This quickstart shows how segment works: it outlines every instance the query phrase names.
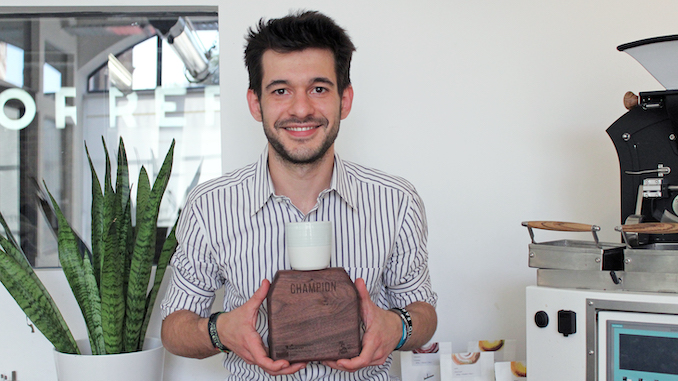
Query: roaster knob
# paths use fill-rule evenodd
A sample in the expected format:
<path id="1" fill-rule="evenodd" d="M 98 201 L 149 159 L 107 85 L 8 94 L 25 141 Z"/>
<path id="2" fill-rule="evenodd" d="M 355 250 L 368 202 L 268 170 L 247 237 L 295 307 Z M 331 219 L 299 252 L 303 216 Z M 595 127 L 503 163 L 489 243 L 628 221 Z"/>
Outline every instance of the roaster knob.
<path id="1" fill-rule="evenodd" d="M 535 315 L 534 319 L 535 323 L 538 327 L 543 328 L 547 326 L 549 322 L 549 318 L 547 313 L 544 311 L 538 311 Z"/>

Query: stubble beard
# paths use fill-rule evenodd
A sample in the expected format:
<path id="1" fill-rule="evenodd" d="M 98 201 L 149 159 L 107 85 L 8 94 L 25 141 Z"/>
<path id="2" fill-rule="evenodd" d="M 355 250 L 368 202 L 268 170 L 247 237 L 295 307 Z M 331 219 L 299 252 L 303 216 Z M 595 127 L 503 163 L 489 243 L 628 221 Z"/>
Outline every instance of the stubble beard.
<path id="1" fill-rule="evenodd" d="M 306 149 L 302 149 L 296 152 L 288 150 L 273 131 L 281 130 L 286 124 L 293 123 L 309 123 L 320 124 L 319 128 L 328 129 L 329 121 L 325 118 L 320 118 L 310 117 L 303 120 L 295 119 L 288 119 L 276 121 L 271 129 L 266 126 L 266 121 L 262 116 L 264 131 L 269 143 L 273 148 L 278 157 L 284 162 L 295 165 L 311 165 L 320 162 L 325 156 L 327 152 L 334 143 L 339 131 L 340 118 L 336 118 L 336 123 L 329 128 L 328 133 L 320 146 L 316 150 Z"/>

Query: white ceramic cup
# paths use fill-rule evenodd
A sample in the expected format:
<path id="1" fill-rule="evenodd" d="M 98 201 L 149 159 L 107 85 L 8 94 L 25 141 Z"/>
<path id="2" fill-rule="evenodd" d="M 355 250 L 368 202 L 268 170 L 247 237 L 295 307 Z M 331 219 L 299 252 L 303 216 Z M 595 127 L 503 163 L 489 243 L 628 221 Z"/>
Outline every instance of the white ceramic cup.
<path id="1" fill-rule="evenodd" d="M 319 221 L 315 222 L 297 222 L 285 224 L 285 236 L 286 250 L 290 261 L 291 267 L 295 270 L 317 270 L 329 267 L 332 249 L 332 240 L 333 230 L 331 221 Z"/>

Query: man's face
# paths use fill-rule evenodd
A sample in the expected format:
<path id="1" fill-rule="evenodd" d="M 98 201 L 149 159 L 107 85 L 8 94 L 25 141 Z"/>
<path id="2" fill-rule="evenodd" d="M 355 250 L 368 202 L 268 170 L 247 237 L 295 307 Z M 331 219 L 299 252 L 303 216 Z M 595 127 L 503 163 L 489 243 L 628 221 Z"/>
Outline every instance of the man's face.
<path id="1" fill-rule="evenodd" d="M 332 147 L 339 130 L 340 120 L 345 118 L 350 112 L 354 90 L 349 86 L 340 95 L 338 91 L 333 55 L 329 50 L 309 48 L 298 52 L 280 53 L 270 50 L 266 51 L 262 58 L 263 76 L 261 98 L 257 97 L 253 90 L 249 90 L 247 98 L 251 113 L 256 120 L 262 122 L 266 136 L 275 153 L 284 160 L 296 164 L 312 163 L 333 152 Z"/>

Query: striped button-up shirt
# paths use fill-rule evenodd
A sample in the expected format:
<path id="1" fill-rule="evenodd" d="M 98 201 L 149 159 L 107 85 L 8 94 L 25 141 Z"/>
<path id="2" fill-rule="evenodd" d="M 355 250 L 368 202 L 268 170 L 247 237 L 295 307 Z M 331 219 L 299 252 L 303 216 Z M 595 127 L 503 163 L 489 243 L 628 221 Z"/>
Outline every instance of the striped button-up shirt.
<path id="1" fill-rule="evenodd" d="M 285 253 L 284 224 L 288 222 L 315 221 L 333 221 L 334 245 L 330 266 L 344 268 L 354 282 L 358 277 L 364 279 L 373 301 L 382 308 L 403 307 L 416 301 L 423 301 L 435 306 L 438 298 L 431 286 L 427 256 L 427 225 L 423 203 L 412 185 L 404 179 L 342 160 L 336 155 L 330 187 L 319 194 L 316 206 L 306 215 L 296 208 L 287 197 L 276 195 L 268 169 L 268 155 L 266 149 L 257 162 L 197 186 L 190 194 L 181 215 L 177 233 L 179 244 L 171 263 L 175 270 L 162 306 L 163 318 L 176 310 L 190 310 L 204 317 L 209 316 L 216 291 L 224 286 L 223 310 L 229 311 L 243 305 L 259 287 L 263 279 L 272 280 L 278 270 L 292 268 Z M 234 380 L 388 380 L 391 357 L 384 365 L 365 368 L 354 373 L 340 372 L 314 361 L 297 374 L 272 378 L 257 366 L 249 365 L 232 353 L 225 356 L 224 364 Z M 268 335 L 266 303 L 262 303 L 256 328 L 265 344 Z"/>

